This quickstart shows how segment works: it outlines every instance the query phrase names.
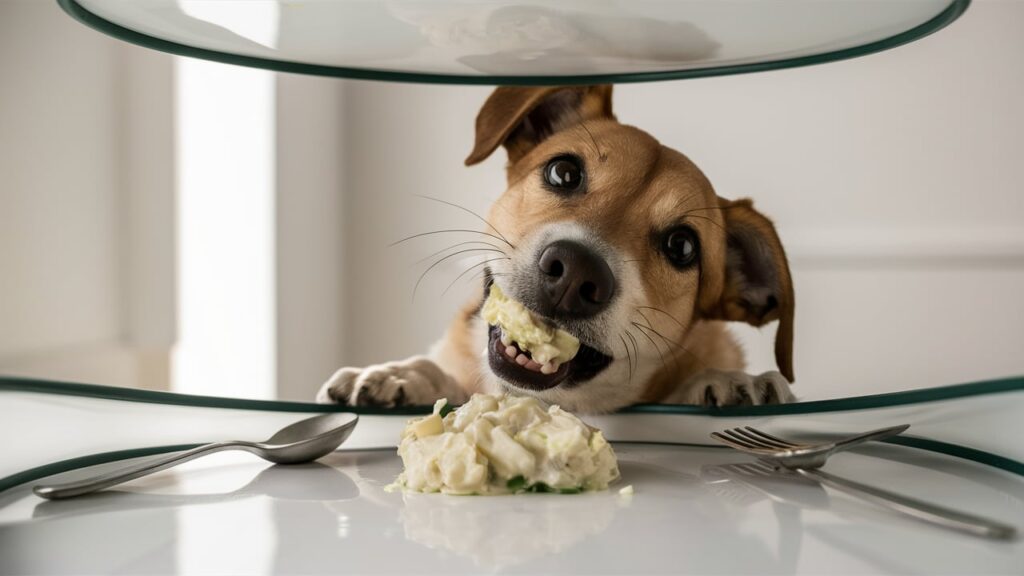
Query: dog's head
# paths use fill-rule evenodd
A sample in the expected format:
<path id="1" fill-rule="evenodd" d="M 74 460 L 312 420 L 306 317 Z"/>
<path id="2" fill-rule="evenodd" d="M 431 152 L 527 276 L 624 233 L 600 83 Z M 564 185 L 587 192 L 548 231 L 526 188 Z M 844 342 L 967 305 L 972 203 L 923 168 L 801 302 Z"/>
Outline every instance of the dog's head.
<path id="1" fill-rule="evenodd" d="M 757 326 L 779 319 L 774 353 L 780 370 L 791 382 L 794 298 L 786 256 L 771 222 L 755 210 L 749 200 L 731 201 L 718 197 L 704 174 L 684 155 L 666 147 L 642 130 L 618 123 L 612 111 L 610 86 L 582 87 L 499 87 L 484 105 L 477 118 L 475 145 L 465 164 L 477 164 L 503 145 L 508 154 L 508 187 L 489 213 L 490 224 L 511 243 L 507 260 L 492 261 L 486 278 L 541 318 L 573 334 L 583 343 L 576 357 L 552 375 L 520 365 L 503 354 L 497 329 L 489 328 L 485 377 L 498 385 L 524 391 L 570 408 L 609 409 L 645 399 L 656 375 L 681 374 L 702 368 L 700 360 L 682 345 L 692 329 L 703 320 L 741 321 Z"/>

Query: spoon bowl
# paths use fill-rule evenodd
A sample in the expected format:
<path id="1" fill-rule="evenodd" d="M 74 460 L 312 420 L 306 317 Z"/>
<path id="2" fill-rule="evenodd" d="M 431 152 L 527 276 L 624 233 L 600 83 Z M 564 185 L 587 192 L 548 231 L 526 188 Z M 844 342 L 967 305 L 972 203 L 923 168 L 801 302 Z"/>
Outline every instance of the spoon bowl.
<path id="1" fill-rule="evenodd" d="M 254 444 L 259 450 L 249 450 L 262 458 L 278 464 L 290 464 L 307 462 L 315 460 L 332 452 L 346 440 L 354 429 L 359 417 L 351 413 L 327 413 L 299 421 L 282 428 L 264 442 Z"/>

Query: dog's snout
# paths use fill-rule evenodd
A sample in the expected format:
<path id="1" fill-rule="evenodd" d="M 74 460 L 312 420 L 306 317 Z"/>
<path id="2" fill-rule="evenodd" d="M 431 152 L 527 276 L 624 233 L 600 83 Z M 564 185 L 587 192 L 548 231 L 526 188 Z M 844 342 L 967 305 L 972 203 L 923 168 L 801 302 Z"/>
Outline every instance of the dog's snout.
<path id="1" fill-rule="evenodd" d="M 607 307 L 615 291 L 615 277 L 607 262 L 592 249 L 582 244 L 567 240 L 559 240 L 550 244 L 541 252 L 538 262 L 541 273 L 538 297 L 541 314 L 553 317 L 568 317 L 581 318 L 595 315 Z"/>

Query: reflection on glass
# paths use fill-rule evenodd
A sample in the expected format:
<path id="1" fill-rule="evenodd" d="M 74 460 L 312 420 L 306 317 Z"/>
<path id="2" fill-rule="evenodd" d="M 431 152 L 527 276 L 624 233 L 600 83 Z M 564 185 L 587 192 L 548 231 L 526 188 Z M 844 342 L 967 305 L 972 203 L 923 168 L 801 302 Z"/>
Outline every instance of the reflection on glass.
<path id="1" fill-rule="evenodd" d="M 175 0 L 182 13 L 188 17 L 221 27 L 239 36 L 271 49 L 276 49 L 278 45 L 280 10 L 279 2 L 262 0 L 233 0 L 229 2 L 204 0 Z"/>
<path id="2" fill-rule="evenodd" d="M 484 4 L 433 5 L 420 2 L 394 1 L 387 4 L 397 19 L 417 26 L 426 42 L 440 53 L 449 53 L 453 59 L 483 74 L 529 74 L 536 71 L 539 63 L 549 70 L 570 73 L 599 73 L 610 64 L 642 61 L 654 66 L 704 60 L 713 56 L 720 45 L 699 27 L 685 20 L 667 21 L 622 12 L 607 2 L 589 2 L 584 10 L 574 10 L 558 5 L 521 3 L 497 6 Z"/>
<path id="3" fill-rule="evenodd" d="M 183 474 L 169 472 L 136 482 L 135 489 L 145 491 L 110 490 L 71 500 L 43 501 L 28 494 L 36 503 L 29 520 L 0 524 L 0 569 L 5 573 L 57 573 L 80 574 L 109 573 L 265 573 L 270 566 L 302 566 L 303 555 L 308 556 L 308 545 L 336 542 L 337 517 L 327 504 L 358 498 L 360 490 L 344 471 L 319 463 L 265 467 L 239 488 L 221 494 L 188 489 L 208 483 L 233 482 L 239 474 L 251 474 L 249 466 L 216 471 L 204 480 L 204 470 L 195 468 Z M 54 542 L 61 542 L 61 554 L 48 553 Z M 125 464 L 118 462 L 105 465 L 111 469 Z M 175 493 L 161 493 L 170 487 Z"/>
<path id="4" fill-rule="evenodd" d="M 946 18 L 933 19 L 954 6 L 954 0 L 755 0 L 633 0 L 629 2 L 610 0 L 496 0 L 469 2 L 462 0 L 215 1 L 191 0 L 73 0 L 95 15 L 150 37 L 136 39 L 141 43 L 157 38 L 225 54 L 267 58 L 273 61 L 355 69 L 332 71 L 339 75 L 448 74 L 471 77 L 487 76 L 544 77 L 631 74 L 649 72 L 681 72 L 829 54 L 884 41 L 920 26 L 918 36 L 946 25 L 961 9 L 953 9 Z"/>
<path id="5" fill-rule="evenodd" d="M 629 498 L 617 498 L 607 493 L 579 495 L 542 495 L 463 497 L 431 494 L 406 494 L 399 517 L 407 539 L 432 549 L 447 551 L 472 560 L 476 566 L 490 570 L 501 569 L 560 552 L 607 529 L 619 508 L 630 506 Z M 489 499 L 485 506 L 478 500 Z"/>
<path id="6" fill-rule="evenodd" d="M 707 465 L 701 467 L 700 476 L 713 493 L 730 506 L 743 510 L 766 499 L 770 501 L 778 526 L 778 544 L 775 552 L 766 563 L 765 572 L 796 573 L 801 554 L 804 530 L 802 510 L 807 509 L 817 509 L 829 507 L 829 496 L 819 484 L 795 474 L 767 473 L 758 464 L 736 463 L 737 464 Z"/>

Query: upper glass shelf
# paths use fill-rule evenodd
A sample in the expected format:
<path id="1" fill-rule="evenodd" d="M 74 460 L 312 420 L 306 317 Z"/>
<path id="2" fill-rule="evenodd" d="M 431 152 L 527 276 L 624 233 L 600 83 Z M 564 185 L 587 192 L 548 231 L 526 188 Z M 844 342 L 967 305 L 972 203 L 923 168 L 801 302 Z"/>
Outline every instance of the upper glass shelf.
<path id="1" fill-rule="evenodd" d="M 574 0 L 557 2 L 530 0 L 217 0 L 57 0 L 66 11 L 81 22 L 117 38 L 169 53 L 280 71 L 361 79 L 466 84 L 545 84 L 649 81 L 761 71 L 827 62 L 869 54 L 919 39 L 953 22 L 967 7 L 971 0 Z"/>

